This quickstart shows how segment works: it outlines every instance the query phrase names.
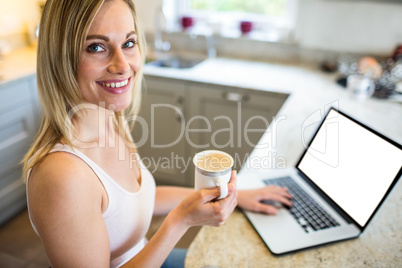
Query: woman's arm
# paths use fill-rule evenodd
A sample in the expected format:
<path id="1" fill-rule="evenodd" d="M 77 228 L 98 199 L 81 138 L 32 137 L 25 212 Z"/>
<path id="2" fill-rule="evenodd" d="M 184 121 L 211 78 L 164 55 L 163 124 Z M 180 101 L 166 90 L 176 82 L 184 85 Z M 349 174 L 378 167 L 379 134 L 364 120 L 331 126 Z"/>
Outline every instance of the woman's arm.
<path id="1" fill-rule="evenodd" d="M 52 267 L 110 267 L 110 251 L 108 233 L 102 215 L 102 189 L 98 179 L 92 171 L 86 164 L 75 157 L 66 153 L 53 153 L 46 157 L 43 162 L 34 168 L 28 182 L 28 202 L 31 218 L 37 229 L 49 260 Z"/>
<path id="2" fill-rule="evenodd" d="M 288 193 L 286 188 L 274 186 L 261 187 L 261 188 L 248 190 L 238 190 L 238 197 L 237 201 L 240 208 L 251 211 L 269 214 L 276 214 L 277 210 L 274 206 L 262 203 L 261 201 L 268 200 L 276 201 L 288 207 L 292 206 L 291 200 L 292 196 Z M 154 215 L 166 215 L 186 197 L 195 191 L 194 189 L 181 187 L 161 186 L 156 188 L 156 198 Z"/>
<path id="3" fill-rule="evenodd" d="M 218 201 L 212 201 L 220 195 L 220 190 L 217 188 L 206 190 L 205 189 L 194 192 L 187 197 L 176 207 L 171 211 L 159 229 L 140 253 L 139 253 L 122 267 L 160 267 L 170 252 L 179 240 L 191 226 L 207 225 L 214 226 L 221 226 L 231 213 L 237 204 L 236 177 L 235 173 L 232 173 L 232 178 L 228 186 L 229 192 L 227 197 Z"/>
<path id="4" fill-rule="evenodd" d="M 156 195 L 155 202 L 154 215 L 166 215 L 174 208 L 178 206 L 181 201 L 182 201 L 188 196 L 194 192 L 193 188 L 178 187 L 168 186 L 157 186 L 156 189 Z"/>
<path id="5" fill-rule="evenodd" d="M 103 196 L 102 186 L 94 173 L 85 163 L 73 156 L 65 153 L 54 153 L 46 157 L 42 163 L 35 167 L 28 181 L 28 198 L 30 213 L 41 239 L 52 267 L 110 267 L 110 250 L 108 233 L 102 215 Z M 230 193 L 225 199 L 214 201 L 219 195 L 219 188 L 194 192 L 182 200 L 177 207 L 171 211 L 160 228 L 140 253 L 131 259 L 124 267 L 160 267 L 178 241 L 191 226 L 202 225 L 220 226 L 226 220 L 237 204 L 236 177 L 234 174 L 228 188 Z"/>

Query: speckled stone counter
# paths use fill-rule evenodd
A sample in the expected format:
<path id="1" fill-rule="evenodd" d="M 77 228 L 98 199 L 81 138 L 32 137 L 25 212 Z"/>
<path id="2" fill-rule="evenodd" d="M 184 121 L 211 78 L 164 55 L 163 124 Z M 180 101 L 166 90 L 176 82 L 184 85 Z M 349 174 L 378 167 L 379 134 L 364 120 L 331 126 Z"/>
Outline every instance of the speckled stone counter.
<path id="1" fill-rule="evenodd" d="M 273 159 L 283 158 L 286 167 L 294 166 L 327 109 L 332 106 L 337 108 L 399 143 L 402 144 L 402 104 L 389 101 L 370 98 L 363 102 L 355 100 L 341 87 L 334 82 L 335 76 L 322 73 L 310 68 L 259 63 L 254 66 L 248 62 L 232 62 L 228 60 L 218 60 L 214 63 L 220 66 L 220 84 L 226 80 L 229 85 L 248 86 L 256 89 L 290 93 L 289 97 L 248 159 L 268 157 L 273 160 L 269 166 L 255 167 L 248 160 L 238 174 L 238 187 L 242 189 L 258 187 L 255 178 L 258 171 L 274 172 L 278 167 Z M 184 266 L 191 268 L 196 267 L 401 267 L 402 259 L 402 186 L 400 181 L 359 238 L 341 242 L 278 257 L 272 254 L 243 214 L 238 210 L 233 213 L 221 228 L 203 227 L 189 248 Z M 213 83 L 219 79 L 213 70 L 207 82 Z M 225 68 L 224 64 L 231 63 L 229 68 Z M 207 74 L 207 69 L 216 70 L 213 68 L 204 68 Z M 192 78 L 188 73 L 185 78 Z M 202 80 L 198 76 L 195 80 Z"/>
<path id="2" fill-rule="evenodd" d="M 185 267 L 275 267 L 401 267 L 402 255 L 402 216 L 400 208 L 402 204 L 402 183 L 399 182 L 384 203 L 360 237 L 355 239 L 336 243 L 278 257 L 272 254 L 240 210 L 235 210 L 223 226 L 219 228 L 213 227 L 203 227 L 191 245 L 186 256 Z"/>
<path id="3" fill-rule="evenodd" d="M 222 227 L 203 227 L 191 245 L 186 256 L 185 267 L 302 267 L 401 267 L 402 235 L 400 206 L 401 204 L 400 185 L 398 190 L 393 193 L 365 231 L 359 238 L 287 255 L 277 257 L 272 255 L 241 211 L 236 210 Z M 389 217 L 390 213 L 394 216 Z"/>

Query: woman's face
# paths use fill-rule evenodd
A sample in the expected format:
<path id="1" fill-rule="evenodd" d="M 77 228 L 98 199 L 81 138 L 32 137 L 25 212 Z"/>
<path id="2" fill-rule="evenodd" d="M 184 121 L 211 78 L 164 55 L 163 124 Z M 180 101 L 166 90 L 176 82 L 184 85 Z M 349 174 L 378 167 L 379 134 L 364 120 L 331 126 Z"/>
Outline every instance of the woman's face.
<path id="1" fill-rule="evenodd" d="M 137 35 L 135 31 L 132 14 L 127 4 L 120 0 L 114 0 L 105 2 L 94 19 L 87 36 L 79 65 L 77 77 L 79 87 L 85 101 L 117 111 L 127 108 L 131 101 L 132 95 L 132 90 L 135 78 L 142 65 L 141 57 L 137 43 Z"/>

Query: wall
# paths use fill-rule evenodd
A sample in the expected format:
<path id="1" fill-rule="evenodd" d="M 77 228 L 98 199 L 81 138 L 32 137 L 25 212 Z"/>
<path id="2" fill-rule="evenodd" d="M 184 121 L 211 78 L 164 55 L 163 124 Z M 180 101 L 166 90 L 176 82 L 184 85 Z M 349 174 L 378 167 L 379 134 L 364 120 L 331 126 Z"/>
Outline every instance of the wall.
<path id="1" fill-rule="evenodd" d="M 298 29 L 297 30 L 300 45 L 304 47 L 313 48 L 342 51 L 361 52 L 376 54 L 389 54 L 395 47 L 397 43 L 402 43 L 402 1 L 399 3 L 388 3 L 357 1 L 301 0 L 299 7 Z"/>
<path id="2" fill-rule="evenodd" d="M 13 1 L 5 0 L 0 0 L 0 37 L 7 35 L 12 35 L 16 34 L 25 33 L 27 23 L 31 24 L 37 22 L 39 18 L 39 12 L 38 1 L 32 0 L 11 0 Z"/>
<path id="3" fill-rule="evenodd" d="M 299 0 L 298 10 L 297 27 L 296 32 L 298 41 L 301 47 L 311 49 L 328 50 L 346 52 L 352 52 L 381 55 L 389 55 L 397 43 L 402 43 L 402 0 L 398 3 L 385 3 L 365 1 L 315 0 Z M 149 0 L 147 1 L 135 0 L 145 29 L 148 33 L 153 32 L 153 28 L 154 22 L 153 17 L 157 7 L 161 5 L 162 0 Z"/>
<path id="4" fill-rule="evenodd" d="M 162 5 L 162 0 L 134 0 L 140 20 L 145 31 L 146 32 L 153 32 L 154 26 L 154 17 L 157 11 Z"/>
<path id="5" fill-rule="evenodd" d="M 388 55 L 394 48 L 397 43 L 402 43 L 402 0 L 398 3 L 388 3 L 357 1 L 323 0 L 299 0 L 297 31 L 296 31 L 299 44 L 302 48 L 353 52 L 382 55 Z M 33 24 L 39 19 L 38 0 L 16 0 L 10 1 L 0 0 L 0 38 L 11 35 L 21 34 L 26 31 L 26 23 Z M 162 6 L 162 0 L 135 0 L 140 18 L 146 32 L 152 33 L 154 26 L 154 16 L 158 7 Z"/>
<path id="6" fill-rule="evenodd" d="M 40 14 L 38 3 L 41 0 L 15 0 L 11 1 L 7 0 L 0 0 L 0 54 L 9 52 L 11 50 L 26 46 L 28 44 L 33 44 L 36 40 L 33 38 L 36 26 L 39 19 Z"/>

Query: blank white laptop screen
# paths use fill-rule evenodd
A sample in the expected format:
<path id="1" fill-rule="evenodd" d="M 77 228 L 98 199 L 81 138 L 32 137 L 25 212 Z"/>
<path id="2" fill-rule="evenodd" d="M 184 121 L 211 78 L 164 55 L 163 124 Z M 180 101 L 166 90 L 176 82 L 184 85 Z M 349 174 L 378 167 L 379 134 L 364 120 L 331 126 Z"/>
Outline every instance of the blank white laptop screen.
<path id="1" fill-rule="evenodd" d="M 384 196 L 401 167 L 402 159 L 402 150 L 332 109 L 297 167 L 360 225 L 364 226 Z"/>

